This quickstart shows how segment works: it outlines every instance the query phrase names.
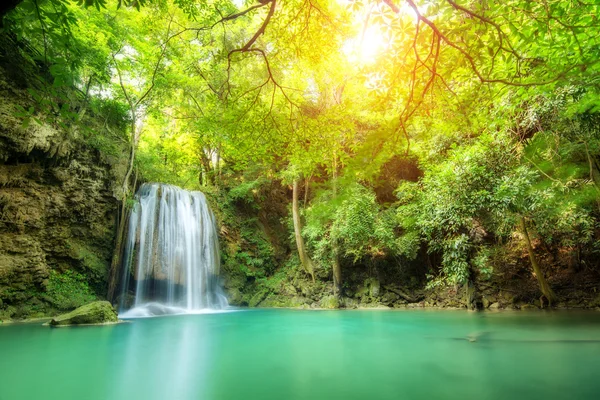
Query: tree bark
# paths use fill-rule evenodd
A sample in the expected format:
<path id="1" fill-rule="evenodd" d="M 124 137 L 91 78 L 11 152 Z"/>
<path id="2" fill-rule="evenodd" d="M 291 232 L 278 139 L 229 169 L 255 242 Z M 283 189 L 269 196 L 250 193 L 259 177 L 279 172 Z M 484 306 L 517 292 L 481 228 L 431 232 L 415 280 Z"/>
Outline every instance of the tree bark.
<path id="1" fill-rule="evenodd" d="M 337 241 L 334 241 L 333 248 L 333 266 L 332 264 L 333 274 L 334 294 L 341 297 L 342 291 L 342 287 L 343 281 L 341 267 L 339 259 L 339 247 Z"/>
<path id="2" fill-rule="evenodd" d="M 525 217 L 521 216 L 520 221 L 521 229 L 524 236 L 530 260 L 533 269 L 539 284 L 541 291 L 543 295 L 548 301 L 550 306 L 558 299 L 545 278 L 534 252 L 526 225 Z"/>
<path id="3" fill-rule="evenodd" d="M 125 227 L 125 222 L 127 219 L 126 201 L 124 199 L 121 203 L 121 209 L 119 215 L 120 216 L 117 231 L 115 243 L 115 251 L 114 251 L 109 272 L 108 288 L 107 295 L 107 300 L 113 303 L 115 299 L 115 293 L 118 282 L 117 280 L 119 267 L 121 263 L 123 248 L 123 242 Z"/>
<path id="4" fill-rule="evenodd" d="M 589 151 L 588 143 L 584 141 L 584 145 L 586 150 L 586 155 L 588 160 L 589 168 L 589 174 L 590 180 L 596 189 L 596 190 L 599 195 L 596 200 L 599 212 L 600 210 L 600 188 L 598 184 L 599 179 L 598 175 L 598 171 L 596 170 L 594 161 Z"/>
<path id="5" fill-rule="evenodd" d="M 304 208 L 306 208 L 308 200 L 309 190 L 309 185 L 311 177 L 310 175 L 309 177 L 305 179 L 305 184 L 304 201 L 304 205 L 303 203 Z"/>
<path id="6" fill-rule="evenodd" d="M 123 202 L 125 202 L 127 198 L 127 195 L 129 187 L 129 180 L 133 171 L 134 164 L 135 158 L 135 153 L 137 145 L 137 135 L 136 128 L 137 122 L 136 124 L 135 109 L 131 112 L 133 117 L 131 125 L 132 132 L 131 141 L 131 148 L 129 160 L 129 165 L 125 177 L 123 181 L 122 190 L 123 191 L 122 196 Z"/>
<path id="7" fill-rule="evenodd" d="M 201 148 L 200 159 L 202 166 L 204 178 L 204 185 L 207 186 L 214 185 L 214 172 L 211 163 L 210 158 L 207 156 L 205 148 Z"/>
<path id="8" fill-rule="evenodd" d="M 129 182 L 133 169 L 135 157 L 135 152 L 137 144 L 137 137 L 135 112 L 131 111 L 133 116 L 131 127 L 132 131 L 131 142 L 131 148 L 128 169 L 124 178 L 122 186 L 122 193 L 120 217 L 115 243 L 115 251 L 114 251 L 109 272 L 109 276 L 107 296 L 108 301 L 113 302 L 117 285 L 118 285 L 118 272 L 121 262 L 127 217 L 127 202 L 129 187 Z"/>
<path id="9" fill-rule="evenodd" d="M 292 211 L 294 230 L 297 247 L 298 252 L 300 260 L 304 269 L 311 277 L 314 283 L 315 280 L 314 271 L 314 266 L 311 260 L 306 251 L 305 245 L 301 233 L 301 225 L 299 212 L 298 199 L 298 180 L 294 178 L 293 185 L 293 192 Z"/>
<path id="10" fill-rule="evenodd" d="M 221 180 L 221 170 L 220 163 L 221 165 L 220 152 L 220 147 L 216 149 L 216 153 L 214 169 L 214 182 L 216 187 L 219 187 Z"/>
<path id="11" fill-rule="evenodd" d="M 333 274 L 334 294 L 341 296 L 342 292 L 342 287 L 343 281 L 341 267 L 339 259 L 339 246 L 337 238 L 333 238 L 332 251 L 333 249 L 333 264 L 332 266 Z M 337 196 L 337 153 L 334 147 L 333 156 L 333 194 L 334 200 Z"/>

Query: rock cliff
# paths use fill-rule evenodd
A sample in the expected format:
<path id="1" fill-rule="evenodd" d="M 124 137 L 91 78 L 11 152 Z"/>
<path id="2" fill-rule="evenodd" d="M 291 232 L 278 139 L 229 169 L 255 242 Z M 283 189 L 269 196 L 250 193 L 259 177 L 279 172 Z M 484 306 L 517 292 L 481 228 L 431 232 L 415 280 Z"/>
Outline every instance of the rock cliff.
<path id="1" fill-rule="evenodd" d="M 25 126 L 18 110 L 34 107 L 35 102 L 27 89 L 19 87 L 5 70 L 0 69 L 0 319 L 31 317 L 52 314 L 79 306 L 91 300 L 105 296 L 107 275 L 112 253 L 118 204 L 117 191 L 125 172 L 126 158 L 125 144 L 111 155 L 101 152 L 73 129 L 42 121 L 32 122 Z"/>

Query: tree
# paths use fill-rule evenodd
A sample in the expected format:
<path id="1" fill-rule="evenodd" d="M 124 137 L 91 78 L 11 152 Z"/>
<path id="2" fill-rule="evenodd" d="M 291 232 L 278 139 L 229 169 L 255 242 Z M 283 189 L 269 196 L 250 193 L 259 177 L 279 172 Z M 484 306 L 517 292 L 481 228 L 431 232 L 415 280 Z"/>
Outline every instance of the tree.
<path id="1" fill-rule="evenodd" d="M 334 0 L 263 1 L 239 7 L 227 0 L 208 2 L 81 2 L 95 7 L 81 7 L 59 0 L 24 0 L 5 20 L 10 29 L 36 49 L 36 62 L 50 69 L 50 87 L 75 86 L 82 94 L 84 107 L 70 107 L 61 114 L 85 112 L 87 104 L 109 102 L 118 106 L 120 123 L 127 125 L 129 152 L 126 172 L 118 197 L 122 200 L 121 217 L 126 214 L 125 200 L 131 197 L 131 179 L 137 167 L 140 179 L 165 180 L 191 188 L 243 185 L 246 171 L 283 171 L 276 176 L 290 186 L 294 242 L 303 268 L 315 280 L 315 271 L 331 270 L 335 293 L 342 294 L 344 267 L 395 257 L 415 257 L 426 252 L 439 256 L 440 263 L 432 262 L 430 284 L 468 285 L 491 271 L 485 257 L 494 248 L 508 242 L 524 246 L 544 297 L 555 300 L 543 271 L 552 272 L 541 255 L 560 248 L 583 254 L 582 262 L 592 259 L 594 230 L 600 208 L 600 142 L 597 129 L 599 60 L 596 16 L 600 6 L 589 2 L 549 0 L 541 3 L 516 0 L 501 3 L 451 0 L 353 1 L 346 6 Z M 49 88 L 44 90 L 45 114 L 57 113 Z M 123 217 L 109 293 L 114 291 Z M 388 174 L 388 167 L 400 159 L 402 166 Z M 386 180 L 387 193 L 381 197 L 381 182 Z M 398 202 L 394 203 L 392 188 L 397 185 Z M 34 113 L 24 110 L 23 117 L 31 119 Z M 300 198 L 304 185 L 304 208 Z"/>

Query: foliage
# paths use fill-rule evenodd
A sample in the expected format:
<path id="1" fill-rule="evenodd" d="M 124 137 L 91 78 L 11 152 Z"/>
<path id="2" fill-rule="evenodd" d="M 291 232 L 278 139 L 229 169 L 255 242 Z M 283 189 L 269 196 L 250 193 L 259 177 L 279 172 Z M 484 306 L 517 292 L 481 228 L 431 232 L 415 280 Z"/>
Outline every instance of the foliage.
<path id="1" fill-rule="evenodd" d="M 306 225 L 303 232 L 306 237 L 316 259 L 322 265 L 326 267 L 331 264 L 333 255 L 333 243 L 338 242 L 343 255 L 357 261 L 366 257 L 381 257 L 388 251 L 395 248 L 394 227 L 393 219 L 381 210 L 372 191 L 357 183 L 346 186 L 334 199 L 331 190 L 325 190 L 319 193 L 311 206 L 306 210 Z"/>
<path id="2" fill-rule="evenodd" d="M 265 279 L 276 271 L 272 241 L 255 216 L 262 212 L 267 185 L 278 180 L 301 191 L 303 233 L 311 257 L 325 270 L 339 260 L 346 266 L 399 257 L 415 259 L 427 252 L 437 260 L 430 267 L 430 284 L 462 284 L 474 277 L 491 278 L 498 257 L 517 257 L 502 250 L 522 242 L 519 221 L 527 221 L 538 252 L 574 251 L 590 262 L 597 255 L 600 206 L 600 37 L 597 33 L 600 4 L 567 0 L 486 2 L 425 1 L 325 0 L 243 3 L 220 0 L 196 2 L 186 0 L 133 2 L 101 0 L 78 2 L 25 0 L 5 19 L 9 32 L 28 44 L 28 54 L 44 84 L 29 89 L 35 106 L 16 110 L 24 124 L 48 121 L 85 140 L 103 154 L 117 154 L 124 144 L 132 147 L 139 180 L 167 182 L 213 194 L 223 218 L 231 228 L 235 251 L 224 259 L 249 277 Z M 388 167 L 398 159 L 412 161 L 416 174 Z M 106 121 L 101 127 L 86 122 L 85 110 Z M 390 188 L 397 186 L 395 204 Z"/>
<path id="3" fill-rule="evenodd" d="M 60 273 L 51 269 L 46 292 L 45 298 L 54 306 L 60 310 L 69 310 L 88 303 L 97 299 L 93 292 L 88 285 L 85 276 L 71 270 Z"/>
<path id="4" fill-rule="evenodd" d="M 488 276 L 490 272 L 486 260 L 489 247 L 498 241 L 511 241 L 519 218 L 527 217 L 534 221 L 539 237 L 547 243 L 567 247 L 591 245 L 595 220 L 592 213 L 595 196 L 590 194 L 590 184 L 581 181 L 576 170 L 582 167 L 567 161 L 558 162 L 552 173 L 559 175 L 561 169 L 571 170 L 568 183 L 537 169 L 538 165 L 524 154 L 539 149 L 535 139 L 543 140 L 546 133 L 539 132 L 522 151 L 509 137 L 484 135 L 450 151 L 445 162 L 427 166 L 420 185 L 404 184 L 397 191 L 402 204 L 398 208 L 398 218 L 407 235 L 418 233 L 430 251 L 442 254 L 442 272 L 432 283 L 462 283 L 469 279 L 473 269 Z"/>
<path id="5" fill-rule="evenodd" d="M 274 263 L 274 250 L 272 245 L 265 236 L 264 232 L 260 229 L 255 218 L 251 218 L 244 221 L 241 232 L 242 247 L 247 250 L 236 252 L 235 259 L 240 269 L 248 276 L 252 276 L 260 278 L 270 275 L 274 272 L 277 267 Z"/>
<path id="6" fill-rule="evenodd" d="M 261 176 L 256 179 L 242 182 L 236 186 L 231 189 L 228 194 L 230 200 L 234 202 L 240 201 L 255 204 L 254 199 L 260 188 L 268 180 L 264 177 Z"/>

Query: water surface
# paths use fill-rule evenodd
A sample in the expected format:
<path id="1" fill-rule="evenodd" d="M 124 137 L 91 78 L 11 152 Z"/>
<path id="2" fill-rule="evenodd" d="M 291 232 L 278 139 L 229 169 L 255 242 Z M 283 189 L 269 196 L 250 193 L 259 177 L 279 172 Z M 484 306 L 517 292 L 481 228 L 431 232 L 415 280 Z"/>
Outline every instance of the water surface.
<path id="1" fill-rule="evenodd" d="M 31 324 L 0 327 L 0 400 L 38 399 L 51 400 L 88 399 L 114 400 L 291 399 L 598 399 L 600 395 L 600 313 L 551 312 L 547 313 L 470 313 L 458 311 L 329 311 L 254 310 L 219 314 L 186 315 L 140 319 L 114 326 L 62 328 L 55 329 Z"/>

